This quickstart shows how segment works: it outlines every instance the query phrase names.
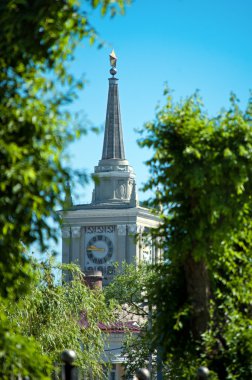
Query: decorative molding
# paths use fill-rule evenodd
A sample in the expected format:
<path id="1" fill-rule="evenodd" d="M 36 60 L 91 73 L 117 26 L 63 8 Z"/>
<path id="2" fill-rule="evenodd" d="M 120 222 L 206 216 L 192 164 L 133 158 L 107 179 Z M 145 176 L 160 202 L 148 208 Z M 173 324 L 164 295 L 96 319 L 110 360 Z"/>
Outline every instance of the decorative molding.
<path id="1" fill-rule="evenodd" d="M 62 230 L 62 238 L 65 239 L 70 238 L 70 227 L 63 227 Z"/>
<path id="2" fill-rule="evenodd" d="M 148 227 L 153 228 L 157 227 L 161 221 L 158 215 L 151 214 L 149 210 L 141 207 L 135 208 L 116 209 L 106 208 L 101 208 L 83 207 L 80 204 L 80 208 L 76 207 L 73 211 L 68 211 L 60 213 L 64 219 L 65 222 L 69 222 L 69 224 L 75 223 L 79 225 L 86 225 L 90 223 L 90 218 L 95 218 L 100 225 L 108 224 L 112 224 L 116 220 L 117 223 L 124 222 L 123 217 L 130 217 L 137 218 L 138 221 Z M 101 224 L 101 218 L 103 219 Z M 114 219 L 118 218 L 119 220 Z"/>
<path id="3" fill-rule="evenodd" d="M 81 227 L 79 226 L 75 226 L 71 228 L 72 232 L 72 237 L 75 238 L 79 238 L 80 236 L 81 231 Z"/>
<path id="4" fill-rule="evenodd" d="M 130 166 L 128 165 L 120 165 L 116 166 L 98 166 L 94 168 L 99 172 L 100 171 L 104 172 L 111 171 L 132 171 Z"/>
<path id="5" fill-rule="evenodd" d="M 99 178 L 133 178 L 133 179 L 135 178 L 135 174 L 134 172 L 130 170 L 124 171 L 97 171 L 96 169 L 95 173 L 98 177 Z"/>
<path id="6" fill-rule="evenodd" d="M 105 225 L 107 226 L 101 225 L 95 226 L 85 226 L 85 231 L 87 234 L 102 233 L 113 233 L 115 230 L 115 226 L 113 225 Z"/>
<path id="7" fill-rule="evenodd" d="M 119 181 L 119 184 L 116 190 L 116 197 L 119 199 L 126 199 L 126 187 L 124 183 L 120 183 Z"/>
<path id="8" fill-rule="evenodd" d="M 113 166 L 102 166 L 98 168 L 102 171 L 112 171 L 113 170 Z"/>
<path id="9" fill-rule="evenodd" d="M 121 166 L 116 166 L 114 170 L 121 171 L 129 171 L 129 166 L 119 165 Z"/>
<path id="10" fill-rule="evenodd" d="M 123 236 L 127 235 L 126 234 L 126 225 L 117 225 L 118 235 Z"/>
<path id="11" fill-rule="evenodd" d="M 133 187 L 134 181 L 131 179 L 129 179 L 128 184 L 128 191 L 127 198 L 130 199 L 131 199 Z"/>

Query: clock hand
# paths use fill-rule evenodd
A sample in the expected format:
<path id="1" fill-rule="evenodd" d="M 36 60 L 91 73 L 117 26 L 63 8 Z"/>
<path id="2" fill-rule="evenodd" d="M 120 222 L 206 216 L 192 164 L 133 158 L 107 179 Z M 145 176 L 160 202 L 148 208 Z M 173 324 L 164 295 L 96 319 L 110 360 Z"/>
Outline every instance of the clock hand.
<path id="1" fill-rule="evenodd" d="M 103 252 L 106 250 L 103 248 L 99 248 L 93 245 L 90 246 L 86 249 L 89 251 L 96 251 Z"/>

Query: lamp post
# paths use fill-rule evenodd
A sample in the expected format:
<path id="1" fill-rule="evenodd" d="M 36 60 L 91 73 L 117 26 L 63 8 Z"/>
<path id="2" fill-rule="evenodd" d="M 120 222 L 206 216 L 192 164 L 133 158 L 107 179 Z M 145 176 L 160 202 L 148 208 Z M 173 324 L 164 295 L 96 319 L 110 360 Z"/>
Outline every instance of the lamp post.
<path id="1" fill-rule="evenodd" d="M 62 373 L 62 380 L 78 380 L 78 375 L 76 367 L 73 364 L 76 359 L 76 355 L 75 351 L 71 350 L 64 350 L 61 355 L 62 360 L 64 363 Z"/>
<path id="2" fill-rule="evenodd" d="M 148 369 L 144 368 L 141 368 L 137 370 L 133 379 L 134 380 L 150 380 L 150 373 Z"/>
<path id="3" fill-rule="evenodd" d="M 209 369 L 207 367 L 201 366 L 203 367 L 199 367 L 197 371 L 197 380 L 207 380 L 209 376 Z"/>

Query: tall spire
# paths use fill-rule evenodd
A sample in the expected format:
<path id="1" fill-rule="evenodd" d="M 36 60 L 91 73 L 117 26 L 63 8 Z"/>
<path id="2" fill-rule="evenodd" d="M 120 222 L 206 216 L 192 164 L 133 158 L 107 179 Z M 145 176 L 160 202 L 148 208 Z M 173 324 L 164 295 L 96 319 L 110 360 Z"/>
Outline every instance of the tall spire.
<path id="1" fill-rule="evenodd" d="M 114 77 L 117 73 L 116 66 L 117 58 L 113 49 L 110 55 L 110 66 L 111 64 L 110 74 L 113 76 L 109 80 L 109 86 L 107 108 L 105 130 L 103 147 L 102 160 L 111 159 L 117 159 L 124 160 L 125 158 L 123 138 L 121 119 L 119 98 L 118 87 L 118 79 Z"/>
<path id="2" fill-rule="evenodd" d="M 108 99 L 106 121 L 102 157 L 95 169 L 95 176 L 96 180 L 92 198 L 92 207 L 124 207 L 128 208 L 137 206 L 137 194 L 135 180 L 135 174 L 133 169 L 125 158 L 123 139 L 118 91 L 118 79 L 114 77 L 117 74 L 116 65 L 117 58 L 113 50 L 110 56 L 110 65 L 111 65 L 109 83 Z"/>

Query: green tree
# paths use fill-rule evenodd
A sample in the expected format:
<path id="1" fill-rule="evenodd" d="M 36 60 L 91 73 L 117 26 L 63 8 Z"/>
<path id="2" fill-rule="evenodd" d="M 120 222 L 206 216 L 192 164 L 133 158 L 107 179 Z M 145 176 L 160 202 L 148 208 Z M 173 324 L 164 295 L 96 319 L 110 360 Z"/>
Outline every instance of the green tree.
<path id="1" fill-rule="evenodd" d="M 41 354 L 41 347 L 32 336 L 28 338 L 24 336 L 21 330 L 18 326 L 11 326 L 10 322 L 4 311 L 6 307 L 13 307 L 7 303 L 6 300 L 1 300 L 0 315 L 0 321 L 1 325 L 0 332 L 0 375 L 1 379 L 5 380 L 22 375 L 23 376 L 33 376 L 34 379 L 43 380 L 51 380 L 51 374 L 53 369 L 51 360 L 45 355 Z"/>
<path id="2" fill-rule="evenodd" d="M 50 238 L 57 239 L 57 228 L 53 228 L 48 220 L 49 216 L 58 222 L 58 217 L 55 210 L 63 205 L 64 194 L 68 189 L 68 185 L 78 173 L 72 172 L 66 163 L 65 150 L 69 143 L 81 134 L 81 129 L 66 111 L 66 105 L 75 98 L 77 88 L 82 87 L 82 81 L 74 78 L 70 73 L 69 65 L 74 56 L 74 50 L 81 38 L 88 38 L 92 44 L 98 36 L 88 20 L 88 10 L 98 7 L 102 14 L 123 12 L 127 0 L 87 0 L 80 3 L 76 0 L 5 0 L 0 3 L 0 119 L 0 204 L 1 211 L 0 220 L 0 302 L 16 301 L 30 289 L 33 272 L 25 249 L 35 241 L 40 244 L 41 252 L 45 252 Z M 29 362 L 29 352 L 36 351 L 37 345 L 30 340 L 22 340 L 22 345 L 18 343 L 21 338 L 17 331 L 10 331 L 5 315 L 1 313 L 0 336 L 1 360 L 19 371 L 27 371 L 39 379 L 38 371 L 42 370 L 44 363 L 41 358 L 41 367 L 36 369 L 36 355 L 32 355 Z M 27 357 L 23 370 L 15 358 Z"/>
<path id="3" fill-rule="evenodd" d="M 82 81 L 76 80 L 69 72 L 69 62 L 73 59 L 75 46 L 83 38 L 89 38 L 91 43 L 95 40 L 96 34 L 88 19 L 87 10 L 93 7 L 100 7 L 102 14 L 124 9 L 124 0 L 115 1 L 105 0 L 87 1 L 80 5 L 77 0 L 64 0 L 52 1 L 7 0 L 0 3 L 0 22 L 1 26 L 0 45 L 0 125 L 0 205 L 1 209 L 0 224 L 0 243 L 1 251 L 0 270 L 1 284 L 0 291 L 5 297 L 10 290 L 10 285 L 18 287 L 17 277 L 22 275 L 28 279 L 29 270 L 25 264 L 26 260 L 23 245 L 28 246 L 35 241 L 40 243 L 43 252 L 47 246 L 48 238 L 57 238 L 57 231 L 48 222 L 48 217 L 58 220 L 56 208 L 62 206 L 67 186 L 74 174 L 66 164 L 65 150 L 69 142 L 80 135 L 80 127 L 75 127 L 64 107 L 75 98 L 77 88 L 82 86 Z M 18 261 L 23 265 L 17 266 Z"/>
<path id="4" fill-rule="evenodd" d="M 150 330 L 152 322 L 152 317 L 148 302 L 147 286 L 153 274 L 152 267 L 142 262 L 137 268 L 135 264 L 129 264 L 123 263 L 122 267 L 118 269 L 115 277 L 111 283 L 104 289 L 106 299 L 108 303 L 112 301 L 116 303 L 117 307 L 115 309 L 118 314 L 117 319 L 123 323 L 127 321 L 133 321 L 138 324 L 141 333 L 135 333 L 128 330 L 125 323 L 125 338 L 123 344 L 123 354 L 126 359 L 124 366 L 126 374 L 126 378 L 132 378 L 137 369 L 147 367 L 152 371 L 153 379 L 156 371 L 156 366 L 155 359 L 156 353 L 152 351 L 151 342 Z"/>
<path id="5" fill-rule="evenodd" d="M 34 339 L 39 344 L 40 354 L 49 356 L 53 363 L 60 363 L 60 357 L 63 350 L 67 348 L 71 348 L 76 352 L 77 358 L 76 363 L 84 372 L 88 373 L 92 372 L 93 376 L 100 377 L 102 373 L 102 363 L 101 353 L 104 348 L 104 335 L 99 327 L 99 322 L 108 323 L 113 321 L 113 302 L 110 307 L 105 302 L 105 298 L 103 292 L 99 289 L 91 289 L 85 284 L 83 275 L 79 267 L 73 264 L 67 265 L 56 265 L 50 258 L 46 261 L 39 264 L 34 263 L 34 272 L 36 272 L 36 281 L 31 291 L 27 294 L 20 298 L 18 304 L 11 304 L 4 310 L 11 325 L 14 330 L 18 327 L 23 336 Z M 62 270 L 70 272 L 72 278 L 71 282 L 65 282 L 61 285 L 55 281 L 55 273 Z"/>
<path id="6" fill-rule="evenodd" d="M 160 243 L 164 251 L 164 264 L 156 267 L 156 274 L 149 286 L 149 296 L 152 300 L 154 313 L 153 332 L 154 346 L 162 348 L 163 358 L 169 362 L 172 379 L 178 376 L 193 378 L 196 368 L 201 364 L 206 364 L 218 375 L 219 379 L 251 379 L 251 360 L 252 344 L 251 321 L 251 302 L 250 297 L 252 289 L 251 255 L 252 157 L 252 99 L 244 113 L 238 106 L 238 101 L 233 94 L 230 98 L 230 108 L 221 112 L 215 117 L 210 117 L 205 110 L 197 94 L 176 104 L 172 100 L 171 93 L 166 91 L 166 104 L 158 112 L 155 120 L 144 127 L 140 141 L 140 146 L 152 148 L 154 154 L 147 163 L 151 176 L 144 189 L 154 189 L 154 195 L 148 204 L 154 208 L 162 208 L 162 223 L 158 229 L 151 232 L 160 239 Z"/>

